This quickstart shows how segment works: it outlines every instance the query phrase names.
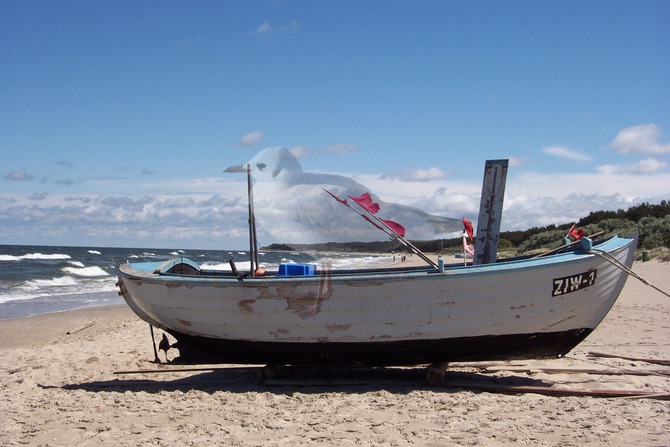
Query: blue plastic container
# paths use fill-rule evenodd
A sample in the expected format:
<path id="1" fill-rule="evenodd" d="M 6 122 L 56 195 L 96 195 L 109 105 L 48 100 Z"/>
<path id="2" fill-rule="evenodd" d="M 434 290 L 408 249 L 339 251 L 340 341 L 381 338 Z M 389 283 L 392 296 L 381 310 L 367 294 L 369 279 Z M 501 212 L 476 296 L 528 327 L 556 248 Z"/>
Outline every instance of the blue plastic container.
<path id="1" fill-rule="evenodd" d="M 311 276 L 315 275 L 316 271 L 316 266 L 312 264 L 299 264 L 292 263 L 288 264 L 280 264 L 278 272 L 276 276 Z"/>

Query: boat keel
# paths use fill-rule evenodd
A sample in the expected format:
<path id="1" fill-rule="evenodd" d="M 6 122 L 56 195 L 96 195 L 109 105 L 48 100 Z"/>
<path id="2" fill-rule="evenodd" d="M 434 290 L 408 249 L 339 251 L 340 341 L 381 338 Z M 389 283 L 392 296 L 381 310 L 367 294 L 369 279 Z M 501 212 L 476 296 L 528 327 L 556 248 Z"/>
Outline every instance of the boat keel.
<path id="1" fill-rule="evenodd" d="M 592 329 L 583 328 L 560 332 L 525 334 L 494 335 L 434 340 L 413 340 L 386 342 L 334 343 L 261 342 L 253 341 L 216 339 L 189 335 L 173 331 L 168 332 L 178 340 L 172 347 L 178 349 L 180 354 L 173 362 L 183 364 L 216 364 L 220 363 L 241 364 L 337 366 L 342 365 L 391 366 L 426 364 L 440 365 L 447 362 L 466 361 L 514 360 L 562 357 L 589 335 Z"/>

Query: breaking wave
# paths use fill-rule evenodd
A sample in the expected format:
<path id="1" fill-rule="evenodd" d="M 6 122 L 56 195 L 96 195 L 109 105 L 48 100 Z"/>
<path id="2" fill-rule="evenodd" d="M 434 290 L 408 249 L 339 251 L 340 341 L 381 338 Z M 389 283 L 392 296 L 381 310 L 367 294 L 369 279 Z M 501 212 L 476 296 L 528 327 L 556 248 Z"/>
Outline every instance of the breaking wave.
<path id="1" fill-rule="evenodd" d="M 77 284 L 76 279 L 70 276 L 64 276 L 60 277 L 55 277 L 51 279 L 37 279 L 26 282 L 26 286 L 30 287 L 39 288 L 44 288 L 58 286 L 56 287 L 67 286 L 72 286 Z"/>
<path id="2" fill-rule="evenodd" d="M 66 254 L 50 254 L 34 253 L 24 254 L 26 255 L 17 256 L 0 254 L 0 261 L 9 261 L 32 260 L 52 260 L 71 259 L 71 256 Z"/>
<path id="3" fill-rule="evenodd" d="M 78 276 L 83 277 L 102 277 L 109 276 L 109 274 L 101 268 L 97 266 L 86 267 L 82 267 L 78 268 L 74 267 L 64 267 L 62 270 L 67 273 Z"/>

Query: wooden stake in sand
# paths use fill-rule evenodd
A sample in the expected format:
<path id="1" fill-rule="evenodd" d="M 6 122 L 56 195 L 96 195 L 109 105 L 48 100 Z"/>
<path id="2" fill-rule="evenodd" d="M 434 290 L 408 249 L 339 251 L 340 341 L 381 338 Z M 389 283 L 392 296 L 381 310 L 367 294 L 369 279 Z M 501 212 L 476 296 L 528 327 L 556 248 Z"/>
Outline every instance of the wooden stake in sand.
<path id="1" fill-rule="evenodd" d="M 652 359 L 631 357 L 609 354 L 605 353 L 593 352 L 588 352 L 587 355 L 592 357 L 609 358 L 617 358 L 626 360 L 637 361 L 642 361 L 648 363 L 657 364 L 666 366 L 670 366 L 670 360 L 658 359 Z"/>
<path id="2" fill-rule="evenodd" d="M 486 392 L 507 393 L 518 394 L 531 393 L 552 396 L 575 396 L 594 397 L 613 398 L 617 397 L 622 398 L 645 398 L 661 400 L 670 400 L 670 394 L 651 391 L 625 390 L 585 390 L 558 388 L 538 386 L 507 386 L 483 384 L 457 383 L 450 382 L 444 386 L 451 388 L 460 388 L 476 390 Z"/>
<path id="3" fill-rule="evenodd" d="M 153 326 L 153 325 L 150 324 L 150 329 L 152 341 L 152 344 L 155 356 L 154 363 L 160 364 L 161 362 L 157 352 L 155 341 Z"/>
<path id="4" fill-rule="evenodd" d="M 95 321 L 93 321 L 75 330 L 67 332 L 66 335 L 72 335 L 82 331 L 86 329 L 91 327 L 91 326 L 95 325 Z"/>
<path id="5" fill-rule="evenodd" d="M 658 369 L 652 370 L 611 369 L 565 368 L 539 368 L 517 367 L 489 367 L 480 371 L 483 373 L 490 373 L 507 372 L 531 374 L 535 373 L 554 374 L 578 374 L 601 375 L 618 375 L 641 376 L 657 376 L 670 375 L 670 371 Z"/>

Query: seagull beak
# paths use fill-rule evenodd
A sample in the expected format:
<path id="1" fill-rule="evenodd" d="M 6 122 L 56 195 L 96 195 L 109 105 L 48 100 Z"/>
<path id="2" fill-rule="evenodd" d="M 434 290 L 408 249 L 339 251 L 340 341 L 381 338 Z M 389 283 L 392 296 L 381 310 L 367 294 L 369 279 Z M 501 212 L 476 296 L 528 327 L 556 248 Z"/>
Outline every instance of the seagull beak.
<path id="1" fill-rule="evenodd" d="M 225 173 L 242 173 L 247 172 L 247 167 L 243 165 L 233 165 L 235 166 L 230 166 L 223 171 Z"/>

